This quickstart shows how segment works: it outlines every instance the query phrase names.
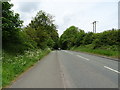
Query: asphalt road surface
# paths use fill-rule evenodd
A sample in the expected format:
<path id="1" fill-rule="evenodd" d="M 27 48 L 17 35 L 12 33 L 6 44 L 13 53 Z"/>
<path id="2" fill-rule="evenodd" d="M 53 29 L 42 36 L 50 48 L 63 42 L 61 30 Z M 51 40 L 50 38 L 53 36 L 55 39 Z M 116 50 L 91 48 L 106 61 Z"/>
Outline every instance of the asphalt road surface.
<path id="1" fill-rule="evenodd" d="M 118 70 L 118 62 L 113 60 L 108 59 L 96 56 L 83 53 L 76 52 L 72 51 L 61 50 L 57 51 L 53 51 L 48 55 L 38 62 L 35 66 L 18 78 L 10 87 L 11 88 L 118 88 L 118 74 L 120 74 L 120 73 Z"/>

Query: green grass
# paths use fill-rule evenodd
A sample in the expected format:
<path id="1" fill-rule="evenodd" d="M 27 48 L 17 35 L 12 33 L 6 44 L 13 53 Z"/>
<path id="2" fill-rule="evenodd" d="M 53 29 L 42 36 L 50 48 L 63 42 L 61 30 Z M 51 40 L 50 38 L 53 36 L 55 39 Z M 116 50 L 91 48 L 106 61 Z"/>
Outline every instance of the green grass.
<path id="1" fill-rule="evenodd" d="M 38 61 L 44 56 L 48 54 L 50 51 L 50 49 L 43 50 L 37 49 L 39 50 L 28 51 L 24 52 L 26 53 L 22 55 L 18 55 L 14 56 L 8 53 L 4 52 L 3 51 L 2 60 L 3 60 L 2 67 L 2 87 L 6 87 L 5 86 L 10 84 L 11 82 L 12 81 L 23 72 L 27 69 L 33 65 Z"/>
<path id="2" fill-rule="evenodd" d="M 118 58 L 118 51 L 115 51 L 111 49 L 107 49 L 109 50 L 100 48 L 94 49 L 90 46 L 92 45 L 88 45 L 88 46 L 74 47 L 73 47 L 69 50 L 77 51 L 86 52 L 95 54 L 107 56 L 115 58 Z"/>
<path id="3" fill-rule="evenodd" d="M 2 87 L 2 51 L 0 47 L 0 90 Z"/>

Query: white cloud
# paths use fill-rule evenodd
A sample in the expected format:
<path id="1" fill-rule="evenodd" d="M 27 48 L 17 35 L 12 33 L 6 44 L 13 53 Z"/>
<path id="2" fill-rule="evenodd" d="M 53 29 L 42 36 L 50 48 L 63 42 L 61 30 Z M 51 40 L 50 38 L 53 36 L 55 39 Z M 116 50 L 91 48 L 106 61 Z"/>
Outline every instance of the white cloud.
<path id="1" fill-rule="evenodd" d="M 14 2 L 34 2 L 32 1 L 37 2 L 42 2 L 40 1 L 47 2 L 118 2 L 120 0 L 88 0 L 90 1 L 86 0 L 50 0 L 52 1 L 48 0 L 11 0 Z"/>
<path id="2" fill-rule="evenodd" d="M 17 12 L 20 13 L 22 21 L 23 19 L 24 21 L 24 25 L 26 25 L 29 23 L 30 23 L 31 18 L 35 16 L 38 11 L 42 10 L 46 12 L 51 14 L 51 15 L 55 16 L 55 24 L 59 25 L 58 26 L 58 33 L 61 35 L 65 29 L 72 25 L 74 25 L 80 28 L 81 29 L 85 30 L 86 32 L 91 31 L 92 31 L 92 25 L 91 23 L 95 20 L 99 21 L 97 24 L 97 31 L 100 32 L 106 30 L 108 30 L 112 28 L 117 28 L 118 18 L 117 19 L 118 13 L 117 6 L 118 4 L 116 3 L 120 0 L 89 0 L 89 3 L 88 0 L 13 0 L 12 3 L 14 3 L 13 11 L 14 9 L 16 13 Z"/>
<path id="3" fill-rule="evenodd" d="M 35 2 L 20 2 L 19 5 L 19 10 L 26 13 L 28 12 L 29 14 L 29 12 L 37 10 L 40 4 L 41 3 Z"/>

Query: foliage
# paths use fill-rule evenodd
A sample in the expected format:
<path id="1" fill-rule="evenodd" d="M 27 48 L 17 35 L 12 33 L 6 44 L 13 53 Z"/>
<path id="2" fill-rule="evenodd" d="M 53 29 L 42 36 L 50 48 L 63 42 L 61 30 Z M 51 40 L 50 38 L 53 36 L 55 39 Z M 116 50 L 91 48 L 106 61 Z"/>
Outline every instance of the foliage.
<path id="1" fill-rule="evenodd" d="M 54 19 L 53 21 L 53 16 L 50 16 L 52 15 L 46 13 L 42 11 L 39 11 L 35 17 L 34 17 L 32 21 L 31 19 L 31 22 L 25 29 L 26 32 L 32 40 L 36 42 L 38 47 L 42 49 L 46 48 L 47 47 L 53 48 L 56 49 L 58 48 L 57 42 L 59 37 L 58 38 L 58 34 L 56 28 L 56 27 L 53 23 Z"/>
<path id="2" fill-rule="evenodd" d="M 18 53 L 24 53 L 24 51 L 37 48 L 44 49 L 48 47 L 50 47 L 52 49 L 57 49 L 58 47 L 58 34 L 56 29 L 56 25 L 54 24 L 53 23 L 53 16 L 42 11 L 39 11 L 28 26 L 23 28 L 21 27 L 23 22 L 23 21 L 20 20 L 19 15 L 18 13 L 13 13 L 15 12 L 11 10 L 11 7 L 13 7 L 13 4 L 11 4 L 8 2 L 3 2 L 2 5 L 2 29 L 3 29 L 2 33 L 2 37 L 3 49 L 7 51 L 8 52 L 13 53 L 11 52 Z"/>
<path id="3" fill-rule="evenodd" d="M 32 65 L 49 52 L 50 52 L 50 49 L 58 49 L 59 47 L 63 49 L 68 49 L 84 51 L 95 53 L 97 53 L 109 56 L 114 56 L 118 55 L 119 48 L 120 44 L 120 30 L 116 30 L 114 29 L 106 31 L 99 33 L 94 33 L 90 32 L 86 33 L 82 30 L 74 26 L 67 28 L 61 36 L 59 39 L 58 34 L 57 27 L 54 23 L 54 17 L 47 13 L 41 10 L 37 14 L 31 21 L 27 27 L 22 28 L 22 25 L 23 21 L 21 21 L 18 13 L 13 13 L 15 12 L 10 9 L 14 6 L 8 2 L 2 2 L 2 17 L 0 17 L 1 20 L 2 18 L 2 33 L 3 53 L 3 58 L 2 56 L 3 62 L 3 67 L 2 71 L 3 75 L 3 86 L 9 84 L 11 80 L 12 80 L 26 69 Z M 47 49 L 45 48 L 49 48 L 49 50 Z"/>
<path id="4" fill-rule="evenodd" d="M 69 27 L 71 28 L 66 29 L 66 31 L 63 31 L 65 32 L 61 35 L 60 40 L 61 48 L 64 49 L 70 49 L 72 47 L 77 46 L 75 47 L 90 45 L 88 44 L 92 44 L 91 49 L 95 49 L 100 48 L 106 50 L 110 49 L 113 50 L 113 49 L 117 51 L 119 50 L 114 47 L 118 47 L 120 44 L 120 30 L 116 30 L 116 29 L 109 30 L 99 33 L 93 33 L 91 32 L 85 33 L 84 30 L 79 29 L 74 26 Z M 104 47 L 107 46 L 109 47 Z"/>
<path id="5" fill-rule="evenodd" d="M 20 20 L 19 15 L 20 14 L 15 13 L 14 15 L 14 13 L 11 9 L 11 7 L 14 5 L 9 3 L 9 2 L 2 2 L 2 38 L 3 48 L 7 48 L 5 47 L 9 44 L 7 43 L 14 43 L 15 45 L 15 43 L 19 44 L 20 42 L 19 41 L 20 37 L 19 39 L 19 33 L 21 29 L 22 23 L 23 21 Z"/>
<path id="6" fill-rule="evenodd" d="M 44 56 L 50 52 L 50 49 L 40 50 L 42 49 L 38 49 L 30 51 L 25 51 L 25 54 L 21 55 L 16 55 L 18 56 L 12 55 L 11 55 L 8 53 L 4 51 L 3 54 L 3 58 L 2 56 L 3 61 L 2 66 L 3 71 L 2 74 L 2 86 L 4 87 L 6 85 L 10 84 L 11 81 L 15 79 L 15 77 L 16 77 L 23 72 L 28 68 L 38 61 Z"/>
<path id="7" fill-rule="evenodd" d="M 77 27 L 73 26 L 72 26 L 67 29 L 65 30 L 67 31 L 63 31 L 65 32 L 61 35 L 60 40 L 60 47 L 63 49 L 69 49 L 76 44 L 78 33 L 79 31 Z"/>
<path id="8" fill-rule="evenodd" d="M 77 51 L 86 52 L 100 55 L 109 56 L 114 58 L 118 58 L 119 54 L 118 51 L 110 49 L 107 50 L 99 48 L 95 49 L 90 48 L 95 46 L 91 45 L 93 44 L 84 46 L 77 47 L 73 47 L 69 50 Z M 110 46 L 107 46 L 107 48 L 110 48 Z M 103 48 L 105 48 L 104 46 Z"/>
<path id="9" fill-rule="evenodd" d="M 84 31 L 85 30 L 80 30 L 77 36 L 76 46 L 80 46 L 83 45 L 83 40 L 86 34 Z"/>
<path id="10" fill-rule="evenodd" d="M 91 32 L 85 33 L 84 30 L 79 29 L 74 26 L 72 26 L 65 30 L 64 32 L 61 36 L 59 41 L 60 43 L 60 47 L 63 49 L 68 49 L 76 51 L 80 51 L 87 52 L 91 53 L 104 55 L 108 56 L 112 56 L 113 57 L 118 58 L 119 54 L 118 52 L 120 47 L 119 48 L 120 44 L 120 30 L 116 30 L 116 29 L 109 30 L 99 33 L 93 33 Z"/>
<path id="11" fill-rule="evenodd" d="M 83 40 L 83 44 L 86 45 L 91 44 L 93 41 L 93 33 L 92 32 L 88 32 L 88 34 L 87 32 Z"/>
<path id="12" fill-rule="evenodd" d="M 13 4 L 11 4 L 8 2 L 2 2 L 2 16 L 0 19 L 2 19 L 2 41 L 3 45 L 2 52 L 3 50 L 2 59 L 3 64 L 2 67 L 2 82 L 3 86 L 7 85 L 17 76 L 23 72 L 32 65 L 44 56 L 48 54 L 49 53 L 51 49 L 57 49 L 58 47 L 58 39 L 59 39 L 55 24 L 53 24 L 53 16 L 42 11 L 39 11 L 33 20 L 31 20 L 31 22 L 28 26 L 23 28 L 22 25 L 23 21 L 21 21 L 18 13 L 13 13 L 15 12 L 11 10 L 11 7 L 13 7 Z M 1 73 L 1 68 L 0 71 Z M 1 81 L 1 77 L 0 79 Z M 1 89 L 1 85 L 0 87 Z"/>

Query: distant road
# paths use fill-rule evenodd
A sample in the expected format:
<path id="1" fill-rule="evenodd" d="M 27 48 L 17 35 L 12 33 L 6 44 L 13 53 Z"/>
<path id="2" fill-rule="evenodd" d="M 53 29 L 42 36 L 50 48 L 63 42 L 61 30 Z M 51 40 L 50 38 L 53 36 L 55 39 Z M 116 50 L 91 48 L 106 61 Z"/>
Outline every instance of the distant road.
<path id="1" fill-rule="evenodd" d="M 97 56 L 91 55 L 86 54 L 72 51 L 60 50 L 58 51 L 52 51 L 49 55 L 45 57 L 39 62 L 31 69 L 24 74 L 15 82 L 9 87 L 14 88 L 118 88 L 118 74 L 120 74 L 120 73 L 118 70 L 118 62 L 116 61 L 103 58 Z"/>

